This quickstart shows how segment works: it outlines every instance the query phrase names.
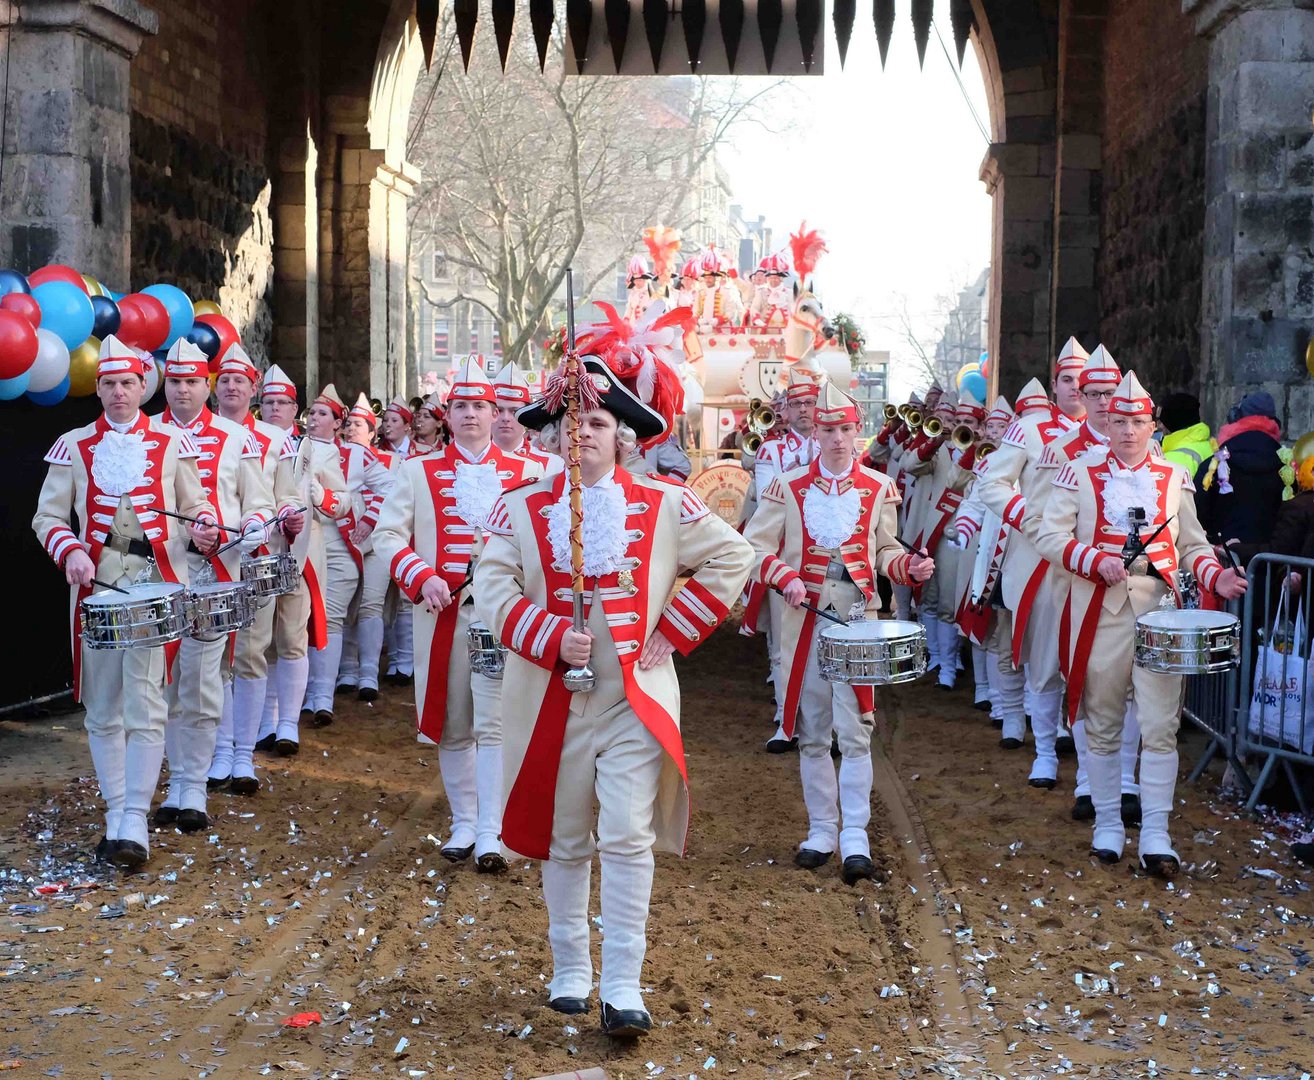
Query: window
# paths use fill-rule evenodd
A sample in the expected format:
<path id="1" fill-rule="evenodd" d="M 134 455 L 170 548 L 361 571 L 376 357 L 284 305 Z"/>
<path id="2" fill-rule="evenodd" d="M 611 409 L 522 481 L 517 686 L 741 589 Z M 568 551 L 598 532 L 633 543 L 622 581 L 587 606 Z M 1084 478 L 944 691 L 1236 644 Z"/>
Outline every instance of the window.
<path id="1" fill-rule="evenodd" d="M 434 321 L 433 336 L 433 359 L 438 360 L 446 360 L 449 356 L 449 335 L 448 322 L 445 318 Z"/>
<path id="2" fill-rule="evenodd" d="M 440 252 L 434 252 L 432 256 L 432 279 L 441 281 L 448 279 L 450 272 L 447 259 L 444 253 Z"/>

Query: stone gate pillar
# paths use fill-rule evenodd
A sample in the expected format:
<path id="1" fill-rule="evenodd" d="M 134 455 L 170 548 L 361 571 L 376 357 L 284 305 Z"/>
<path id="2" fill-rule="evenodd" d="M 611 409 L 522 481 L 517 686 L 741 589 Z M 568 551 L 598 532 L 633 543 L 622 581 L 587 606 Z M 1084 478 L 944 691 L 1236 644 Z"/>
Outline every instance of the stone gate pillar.
<path id="1" fill-rule="evenodd" d="M 1237 396 L 1249 389 L 1265 388 L 1275 396 L 1288 435 L 1298 435 L 1314 426 L 1314 381 L 1306 371 L 1304 359 L 1314 315 L 1314 0 L 1184 0 L 1183 8 L 1210 43 L 1206 131 L 1206 171 L 1201 394 L 1207 417 L 1217 423 Z"/>
<path id="2" fill-rule="evenodd" d="M 0 149 L 0 264 L 28 271 L 52 262 L 66 263 L 117 288 L 128 289 L 131 223 L 129 66 L 144 37 L 158 30 L 156 13 L 134 0 L 0 0 L 0 53 L 8 52 L 7 92 L 3 102 L 4 145 Z"/>

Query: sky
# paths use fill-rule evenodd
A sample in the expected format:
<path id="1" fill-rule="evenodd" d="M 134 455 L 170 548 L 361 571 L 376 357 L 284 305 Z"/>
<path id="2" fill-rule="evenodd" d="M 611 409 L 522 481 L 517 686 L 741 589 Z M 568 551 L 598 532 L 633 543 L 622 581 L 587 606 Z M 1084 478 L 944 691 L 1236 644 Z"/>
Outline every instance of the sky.
<path id="1" fill-rule="evenodd" d="M 795 122 L 783 138 L 755 126 L 742 127 L 721 157 L 746 218 L 764 215 L 782 247 L 802 220 L 823 231 L 829 248 L 816 271 L 817 290 L 828 313 L 850 311 L 866 333 L 869 348 L 891 350 L 891 395 L 897 397 L 922 383 L 892 313 L 905 301 L 924 343 L 937 340 L 937 296 L 958 290 L 990 263 L 991 201 L 977 175 L 988 144 L 967 103 L 989 131 L 985 92 L 972 47 L 967 48 L 958 86 L 956 57 L 947 19 L 936 19 L 949 58 L 932 30 L 923 70 L 919 70 L 911 22 L 903 7 L 892 37 L 886 69 L 882 70 L 869 8 L 860 5 L 845 69 L 841 70 L 831 28 L 827 26 L 825 75 L 795 79 L 772 119 Z"/>

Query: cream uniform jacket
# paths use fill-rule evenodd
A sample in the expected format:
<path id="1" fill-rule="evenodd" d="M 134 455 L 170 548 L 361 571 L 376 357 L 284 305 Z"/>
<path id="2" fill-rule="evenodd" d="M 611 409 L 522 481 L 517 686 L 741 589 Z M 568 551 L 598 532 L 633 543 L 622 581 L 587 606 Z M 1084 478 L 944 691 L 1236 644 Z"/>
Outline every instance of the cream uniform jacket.
<path id="1" fill-rule="evenodd" d="M 114 582 L 147 566 L 145 560 L 107 546 L 109 536 L 149 541 L 159 574 L 166 582 L 187 583 L 186 547 L 189 537 L 186 524 L 157 513 L 154 506 L 212 522 L 215 518 L 196 469 L 200 452 L 188 434 L 139 412 L 126 434 L 116 432 L 104 416 L 57 439 L 45 459 L 50 464 L 32 524 L 36 536 L 59 567 L 76 546 L 89 553 L 99 579 Z M 80 698 L 80 644 L 78 606 L 93 588 L 71 588 L 70 616 L 75 695 Z M 97 452 L 108 444 L 112 449 L 97 462 Z M 69 525 L 76 515 L 78 533 Z"/>
<path id="2" fill-rule="evenodd" d="M 688 822 L 687 776 L 680 730 L 680 690 L 671 658 L 646 672 L 637 667 L 642 648 L 658 629 L 685 656 L 706 639 L 727 615 L 748 578 L 753 553 L 744 539 L 682 484 L 652 475 L 634 476 L 617 466 L 613 477 L 623 504 L 624 556 L 618 569 L 584 580 L 587 611 L 600 602 L 612 639 L 595 642 L 591 664 L 599 675 L 595 694 L 618 703 L 624 699 L 666 752 L 654 809 L 656 848 L 682 853 Z M 489 519 L 490 538 L 476 568 L 477 613 L 509 651 L 503 687 L 504 758 L 510 793 L 503 818 L 503 843 L 530 858 L 547 859 L 551 842 L 557 772 L 572 695 L 564 688 L 558 648 L 572 618 L 571 572 L 557 566 L 546 517 L 566 489 L 566 474 L 560 473 L 505 494 Z M 681 574 L 692 574 L 677 592 L 674 587 Z"/>

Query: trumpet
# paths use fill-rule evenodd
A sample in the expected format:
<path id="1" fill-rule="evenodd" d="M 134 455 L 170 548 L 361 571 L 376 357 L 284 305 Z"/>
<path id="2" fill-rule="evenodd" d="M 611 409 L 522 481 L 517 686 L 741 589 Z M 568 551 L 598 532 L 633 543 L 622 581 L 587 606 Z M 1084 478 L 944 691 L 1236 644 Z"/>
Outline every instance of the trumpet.
<path id="1" fill-rule="evenodd" d="M 371 410 L 376 417 L 382 417 L 384 410 L 384 406 L 380 399 L 376 398 L 370 398 L 369 402 Z"/>
<path id="2" fill-rule="evenodd" d="M 910 406 L 903 406 L 907 411 L 903 414 L 905 422 L 910 429 L 920 429 L 923 425 L 923 416 L 920 411 Z"/>
<path id="3" fill-rule="evenodd" d="M 892 421 L 897 417 L 901 415 L 899 407 L 889 404 L 885 404 L 883 412 L 884 418 L 887 422 Z"/>
<path id="4" fill-rule="evenodd" d="M 743 435 L 741 442 L 741 448 L 744 453 L 755 454 L 763 443 L 763 436 L 757 432 L 751 431 Z"/>
<path id="5" fill-rule="evenodd" d="M 777 416 L 773 409 L 764 405 L 753 411 L 750 418 L 751 427 L 768 431 L 776 424 Z"/>
<path id="6" fill-rule="evenodd" d="M 943 434 L 943 423 L 937 418 L 933 416 L 926 419 L 921 426 L 922 432 L 926 437 L 931 439 L 938 438 Z"/>
<path id="7" fill-rule="evenodd" d="M 997 444 L 988 441 L 984 441 L 977 447 L 976 454 L 977 460 L 983 460 L 997 449 Z"/>
<path id="8" fill-rule="evenodd" d="M 425 402 L 425 398 L 420 396 L 410 398 L 408 404 L 412 414 L 418 412 Z"/>
<path id="9" fill-rule="evenodd" d="M 963 424 L 955 427 L 950 434 L 950 440 L 953 446 L 961 450 L 966 450 L 975 440 L 975 435 L 972 429 L 967 425 Z"/>

